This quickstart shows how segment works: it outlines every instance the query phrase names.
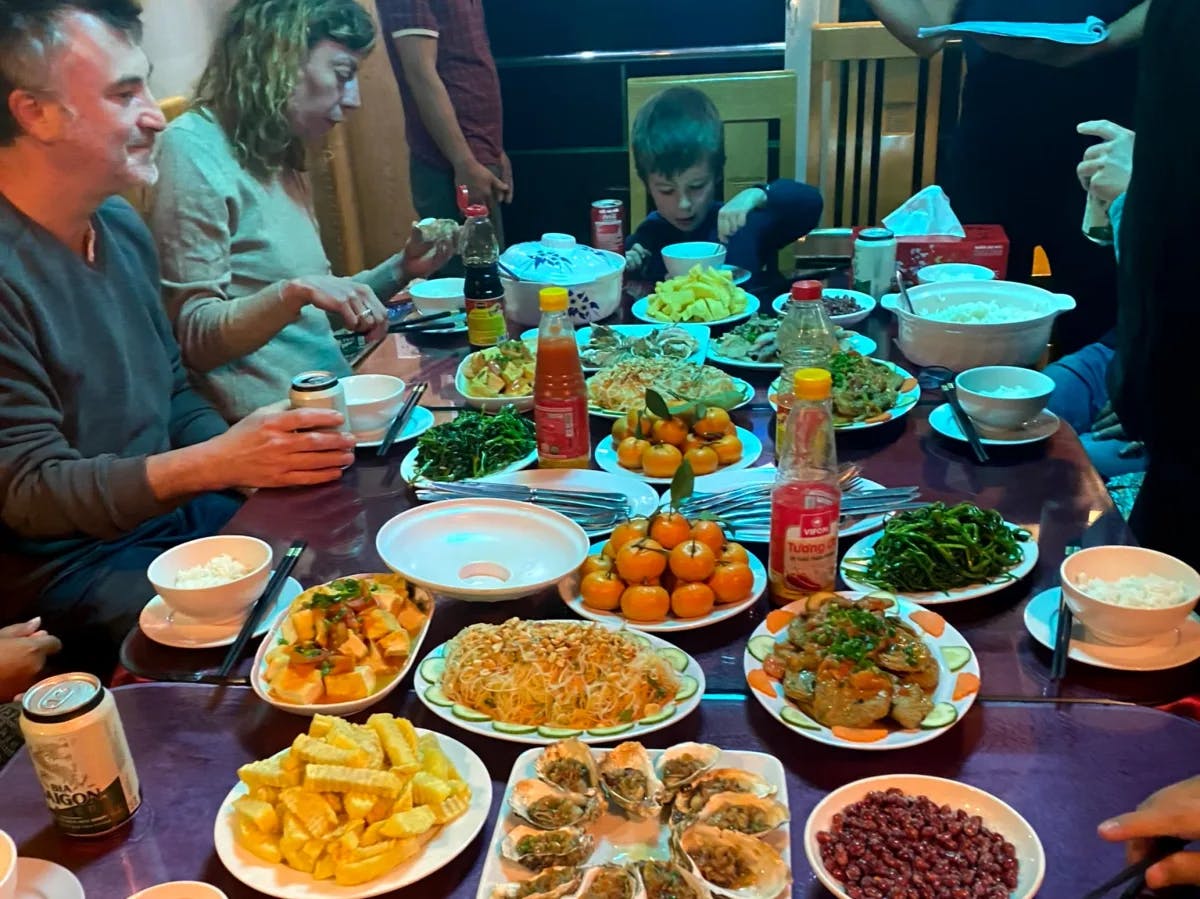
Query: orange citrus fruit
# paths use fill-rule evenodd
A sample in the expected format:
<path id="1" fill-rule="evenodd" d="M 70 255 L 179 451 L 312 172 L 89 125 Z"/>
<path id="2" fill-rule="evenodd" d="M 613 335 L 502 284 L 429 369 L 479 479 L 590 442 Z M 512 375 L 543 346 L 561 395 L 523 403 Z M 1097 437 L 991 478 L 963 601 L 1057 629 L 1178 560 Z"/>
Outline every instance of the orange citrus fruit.
<path id="1" fill-rule="evenodd" d="M 720 553 L 726 542 L 726 538 L 722 528 L 716 521 L 709 519 L 699 519 L 693 523 L 691 533 L 692 537 L 706 544 L 716 553 Z"/>
<path id="2" fill-rule="evenodd" d="M 704 437 L 713 438 L 719 437 L 727 433 L 727 428 L 731 425 L 731 420 L 727 411 L 719 407 L 709 407 L 705 408 L 705 415 L 694 423 L 692 427 L 693 432 Z"/>
<path id="3" fill-rule="evenodd" d="M 641 466 L 644 473 L 649 477 L 672 478 L 682 463 L 683 456 L 679 449 L 669 443 L 650 446 L 643 451 L 641 459 Z"/>
<path id="4" fill-rule="evenodd" d="M 612 557 L 602 553 L 599 555 L 592 555 L 587 558 L 581 567 L 581 572 L 583 576 L 596 572 L 600 572 L 611 571 L 614 563 Z"/>
<path id="5" fill-rule="evenodd" d="M 649 439 L 652 434 L 653 424 L 657 419 L 645 409 L 635 410 L 626 412 L 626 424 L 627 434 Z"/>
<path id="6" fill-rule="evenodd" d="M 715 595 L 712 589 L 704 583 L 682 583 L 675 588 L 670 597 L 670 608 L 672 613 L 679 618 L 697 618 L 708 614 L 712 611 L 715 601 Z"/>
<path id="7" fill-rule="evenodd" d="M 643 538 L 632 541 L 621 547 L 617 554 L 616 561 L 617 574 L 628 583 L 639 583 L 651 578 L 658 578 L 667 567 L 667 555 L 662 546 L 652 539 Z"/>
<path id="8" fill-rule="evenodd" d="M 670 550 L 690 537 L 690 524 L 684 515 L 674 511 L 656 513 L 651 519 L 649 536 L 656 541 L 666 549 Z"/>
<path id="9" fill-rule="evenodd" d="M 620 598 L 620 608 L 623 615 L 632 621 L 655 621 L 665 619 L 670 609 L 670 596 L 662 586 L 634 585 L 625 589 Z"/>
<path id="10" fill-rule="evenodd" d="M 730 464 L 741 459 L 743 452 L 743 444 L 735 434 L 729 434 L 718 439 L 711 444 L 721 464 Z"/>
<path id="11" fill-rule="evenodd" d="M 619 547 L 616 546 L 611 539 L 605 542 L 601 548 L 601 555 L 611 560 L 615 560 L 616 554 Z"/>
<path id="12" fill-rule="evenodd" d="M 644 517 L 637 517 L 628 519 L 618 524 L 612 532 L 608 545 L 612 546 L 612 552 L 607 554 L 615 558 L 618 550 L 630 542 L 648 535 L 650 523 L 649 519 Z"/>
<path id="13" fill-rule="evenodd" d="M 690 463 L 695 475 L 702 475 L 714 473 L 720 464 L 717 452 L 711 446 L 701 446 L 688 450 L 683 457 Z"/>
<path id="14" fill-rule="evenodd" d="M 686 438 L 681 448 L 685 454 L 689 451 L 701 447 L 709 446 L 709 441 L 702 437 L 693 433 L 689 433 Z"/>
<path id="15" fill-rule="evenodd" d="M 622 595 L 626 588 L 624 583 L 612 572 L 596 571 L 585 576 L 581 582 L 580 591 L 584 605 L 594 609 L 606 611 L 612 611 L 619 608 Z"/>
<path id="16" fill-rule="evenodd" d="M 670 444 L 677 447 L 682 446 L 688 434 L 687 424 L 677 416 L 670 419 L 656 421 L 653 426 L 653 438 L 656 442 Z"/>
<path id="17" fill-rule="evenodd" d="M 627 418 L 619 418 L 614 421 L 611 433 L 614 444 L 619 444 L 625 437 L 629 436 L 631 432 L 629 427 Z"/>
<path id="18" fill-rule="evenodd" d="M 651 447 L 648 441 L 629 435 L 617 444 L 617 456 L 619 464 L 623 467 L 637 470 L 642 467 L 642 459 L 644 452 Z"/>
<path id="19" fill-rule="evenodd" d="M 717 557 L 719 562 L 748 564 L 749 558 L 747 550 L 740 544 L 736 542 L 727 542 Z"/>
<path id="20" fill-rule="evenodd" d="M 713 574 L 716 566 L 716 555 L 710 547 L 696 539 L 688 539 L 671 550 L 669 558 L 670 571 L 683 581 L 704 581 Z"/>
<path id="21" fill-rule="evenodd" d="M 718 565 L 707 581 L 708 586 L 712 588 L 718 602 L 724 603 L 735 602 L 745 599 L 752 592 L 754 580 L 753 574 L 748 565 L 741 563 L 723 563 Z"/>

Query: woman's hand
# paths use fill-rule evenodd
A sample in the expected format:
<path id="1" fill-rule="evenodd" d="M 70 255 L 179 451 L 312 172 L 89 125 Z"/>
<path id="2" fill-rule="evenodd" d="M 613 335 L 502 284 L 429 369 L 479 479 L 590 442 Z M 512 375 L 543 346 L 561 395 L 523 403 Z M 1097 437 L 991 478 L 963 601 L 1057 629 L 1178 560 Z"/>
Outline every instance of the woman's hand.
<path id="1" fill-rule="evenodd" d="M 1126 842 L 1130 863 L 1144 859 L 1155 837 L 1174 837 L 1189 840 L 1200 839 L 1200 777 L 1194 777 L 1159 790 L 1141 803 L 1136 811 L 1123 814 L 1102 823 L 1097 830 L 1104 840 Z M 1145 874 L 1146 885 L 1154 890 L 1176 885 L 1200 885 L 1200 852 L 1179 852 L 1150 867 Z"/>
<path id="2" fill-rule="evenodd" d="M 1135 132 L 1105 120 L 1083 122 L 1076 128 L 1079 134 L 1102 138 L 1100 142 L 1088 148 L 1077 168 L 1077 174 L 1083 188 L 1099 199 L 1110 203 L 1127 190 L 1131 179 L 1135 138 Z"/>
<path id="3" fill-rule="evenodd" d="M 16 624 L 0 629 L 0 701 L 9 701 L 36 682 L 44 667 L 47 657 L 61 650 L 61 642 L 41 628 L 40 617 L 26 622 Z"/>
<path id="4" fill-rule="evenodd" d="M 349 330 L 366 334 L 368 341 L 377 341 L 386 336 L 388 324 L 386 311 L 370 287 L 348 278 L 341 278 L 330 275 L 313 275 L 294 279 L 283 286 L 284 300 L 293 304 L 298 309 L 305 305 L 312 305 L 327 312 L 339 315 Z"/>
<path id="5" fill-rule="evenodd" d="M 1109 402 L 1101 409 L 1093 423 L 1091 432 L 1094 439 L 1098 441 L 1116 440 L 1124 443 L 1117 453 L 1122 458 L 1137 458 L 1144 454 L 1145 450 L 1143 442 L 1130 439 L 1111 404 Z"/>
<path id="6" fill-rule="evenodd" d="M 419 228 L 414 226 L 407 243 L 399 258 L 398 282 L 405 285 L 414 279 L 425 279 L 430 277 L 443 267 L 457 252 L 457 239 L 450 238 L 434 241 L 426 241 L 421 235 Z"/>

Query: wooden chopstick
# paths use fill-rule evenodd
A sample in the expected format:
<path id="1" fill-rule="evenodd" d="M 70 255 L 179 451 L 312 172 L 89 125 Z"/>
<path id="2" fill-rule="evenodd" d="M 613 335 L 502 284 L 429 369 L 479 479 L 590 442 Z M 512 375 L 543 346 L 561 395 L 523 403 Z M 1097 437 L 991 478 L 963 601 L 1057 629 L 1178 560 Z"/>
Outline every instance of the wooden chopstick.
<path id="1" fill-rule="evenodd" d="M 982 464 L 990 462 L 990 458 L 980 439 L 977 431 L 972 421 L 962 408 L 959 402 L 956 389 L 953 383 L 945 383 L 941 388 L 951 407 L 952 412 L 959 426 L 971 447 L 978 461 Z"/>
<path id="2" fill-rule="evenodd" d="M 1060 592 L 1060 597 L 1050 674 L 1051 681 L 1056 682 L 1064 678 L 1069 657 L 1070 644 L 1073 625 L 1073 615 L 1066 601 L 1066 594 L 1064 590 Z M 1072 543 L 1065 547 L 1065 556 L 1069 556 L 1079 551 L 1081 547 L 1077 544 Z"/>
<path id="3" fill-rule="evenodd" d="M 428 388 L 428 382 L 420 382 L 414 388 L 388 429 L 377 450 L 377 456 L 382 457 L 386 456 L 410 417 L 420 399 Z"/>
<path id="4" fill-rule="evenodd" d="M 264 612 L 273 605 L 278 595 L 307 544 L 305 540 L 297 540 L 292 543 L 273 573 L 265 589 L 251 609 L 235 641 L 227 653 L 215 677 L 219 679 L 226 678 L 241 656 L 256 627 Z"/>
<path id="5" fill-rule="evenodd" d="M 1128 866 L 1112 878 L 1086 894 L 1082 899 L 1099 899 L 1113 889 L 1129 881 L 1129 887 L 1120 895 L 1132 897 L 1140 895 L 1145 885 L 1144 875 L 1149 868 L 1170 856 L 1181 851 L 1191 842 L 1185 839 L 1170 837 L 1160 837 L 1152 840 L 1146 855 L 1139 861 Z"/>

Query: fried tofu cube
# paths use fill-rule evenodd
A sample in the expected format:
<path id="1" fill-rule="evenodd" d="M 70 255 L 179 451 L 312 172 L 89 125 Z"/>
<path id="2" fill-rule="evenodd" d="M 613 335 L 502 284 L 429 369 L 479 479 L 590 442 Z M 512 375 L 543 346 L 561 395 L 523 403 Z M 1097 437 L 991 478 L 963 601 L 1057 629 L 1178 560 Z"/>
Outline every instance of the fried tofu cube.
<path id="1" fill-rule="evenodd" d="M 328 675 L 324 680 L 324 689 L 326 698 L 333 702 L 350 701 L 365 698 L 374 692 L 376 684 L 375 672 L 366 666 L 360 666 L 350 673 L 335 675 Z"/>
<path id="2" fill-rule="evenodd" d="M 427 619 L 427 615 L 411 603 L 405 603 L 396 615 L 396 619 L 399 626 L 407 632 L 411 634 L 415 633 L 423 627 Z"/>
<path id="3" fill-rule="evenodd" d="M 357 634 L 350 632 L 345 640 L 338 648 L 338 652 L 356 659 L 364 658 L 368 652 L 367 646 Z"/>
<path id="4" fill-rule="evenodd" d="M 299 609 L 291 613 L 289 617 L 296 639 L 288 642 L 305 642 L 314 640 L 316 633 L 314 609 Z"/>
<path id="5" fill-rule="evenodd" d="M 326 691 L 319 672 L 316 668 L 298 668 L 289 666 L 274 680 L 269 682 L 271 691 L 281 700 L 289 703 L 307 705 L 319 701 Z"/>
<path id="6" fill-rule="evenodd" d="M 407 631 L 399 629 L 381 638 L 377 642 L 380 651 L 385 660 L 405 660 L 411 652 L 411 639 Z"/>
<path id="7" fill-rule="evenodd" d="M 368 639 L 377 640 L 401 628 L 395 616 L 383 609 L 377 608 L 365 610 L 360 617 L 364 634 Z"/>

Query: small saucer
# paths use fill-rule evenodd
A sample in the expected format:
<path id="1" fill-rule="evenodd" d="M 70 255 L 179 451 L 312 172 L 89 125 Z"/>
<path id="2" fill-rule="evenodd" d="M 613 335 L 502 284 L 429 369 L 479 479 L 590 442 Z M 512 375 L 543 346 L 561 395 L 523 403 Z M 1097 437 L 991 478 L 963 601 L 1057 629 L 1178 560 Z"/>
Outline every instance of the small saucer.
<path id="1" fill-rule="evenodd" d="M 396 443 L 413 439 L 420 435 L 433 426 L 435 422 L 433 413 L 425 407 L 417 406 L 405 426 L 402 432 L 396 439 Z M 378 447 L 386 433 L 386 428 L 373 431 L 355 432 L 356 447 L 361 449 Z"/>
<path id="2" fill-rule="evenodd" d="M 154 642 L 175 648 L 192 649 L 205 649 L 221 647 L 232 644 L 240 631 L 241 621 L 214 624 L 200 623 L 178 613 L 172 617 L 171 611 L 160 595 L 155 595 L 143 609 L 139 617 L 139 624 L 144 634 Z M 255 631 L 254 637 L 262 636 L 279 616 L 304 589 L 298 581 L 289 576 L 276 601 L 274 609 L 260 621 Z"/>
<path id="3" fill-rule="evenodd" d="M 1073 621 L 1069 658 L 1092 666 L 1114 670 L 1143 672 L 1165 670 L 1185 665 L 1200 657 L 1200 616 L 1194 613 L 1187 618 L 1182 626 L 1149 642 L 1134 646 L 1118 646 L 1100 642 L 1089 636 L 1084 625 L 1077 620 Z M 1024 624 L 1035 640 L 1052 650 L 1057 627 L 1058 610 L 1061 588 L 1050 588 L 1030 599 L 1024 610 Z"/>
<path id="4" fill-rule="evenodd" d="M 720 268 L 731 273 L 732 278 L 734 285 L 740 285 L 751 279 L 751 274 L 747 269 L 727 264 L 723 264 Z"/>
<path id="5" fill-rule="evenodd" d="M 1058 431 L 1062 420 L 1050 410 L 1043 410 L 1023 428 L 1005 429 L 994 428 L 974 422 L 982 444 L 992 446 L 1013 446 L 1030 444 L 1046 440 Z M 944 403 L 933 409 L 929 416 L 930 426 L 940 434 L 955 441 L 966 442 L 966 438 L 959 426 L 948 403 Z"/>
<path id="6" fill-rule="evenodd" d="M 71 871 L 55 863 L 41 859 L 21 857 L 17 861 L 17 883 L 14 899 L 85 899 L 85 894 L 81 883 Z"/>

